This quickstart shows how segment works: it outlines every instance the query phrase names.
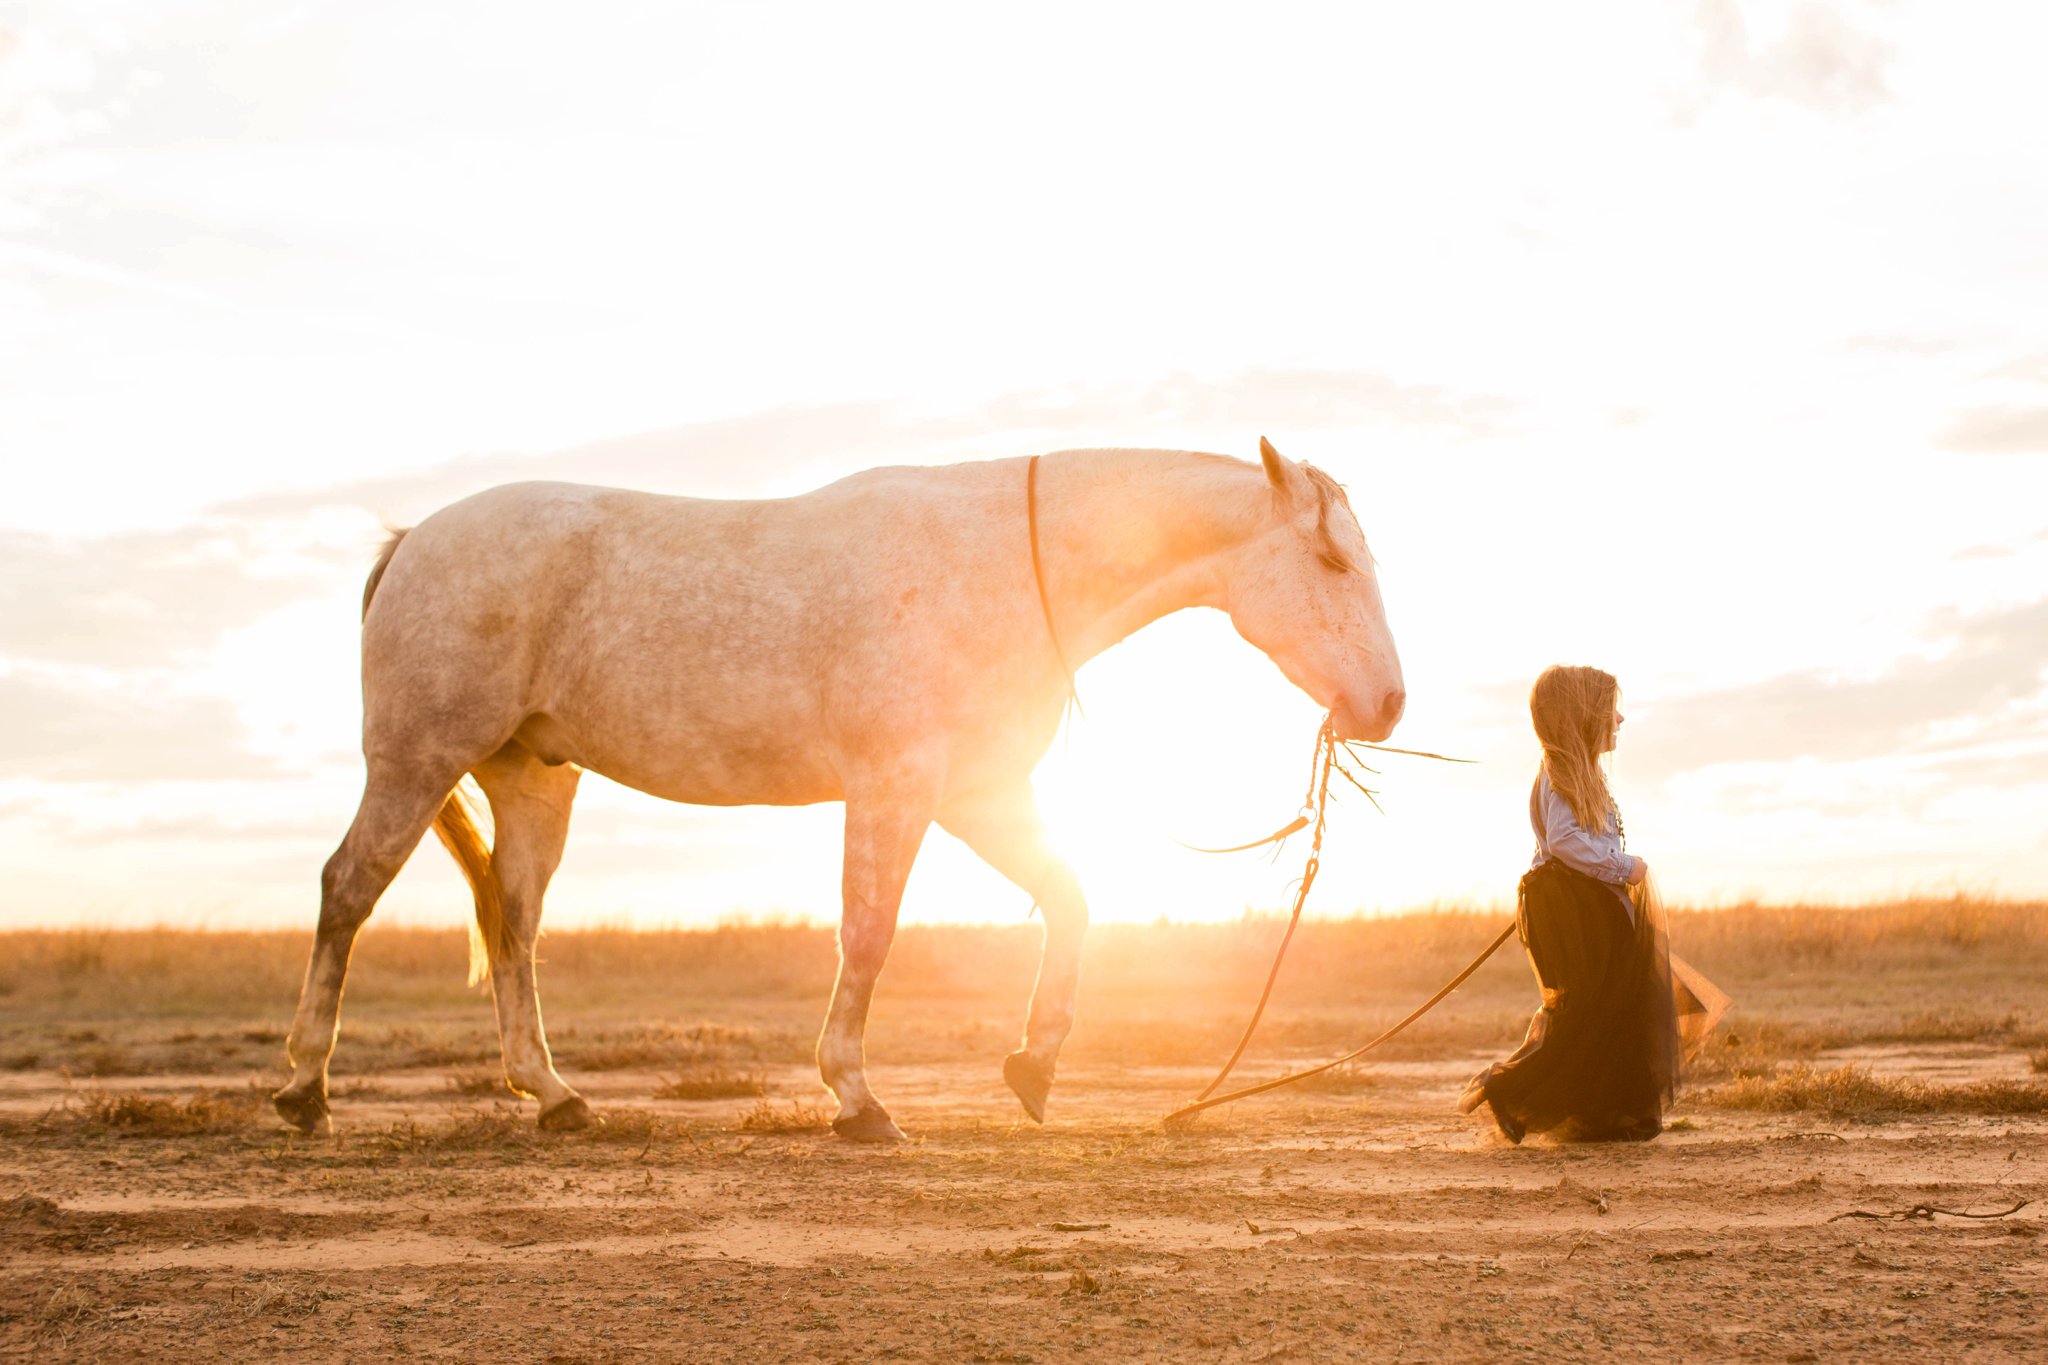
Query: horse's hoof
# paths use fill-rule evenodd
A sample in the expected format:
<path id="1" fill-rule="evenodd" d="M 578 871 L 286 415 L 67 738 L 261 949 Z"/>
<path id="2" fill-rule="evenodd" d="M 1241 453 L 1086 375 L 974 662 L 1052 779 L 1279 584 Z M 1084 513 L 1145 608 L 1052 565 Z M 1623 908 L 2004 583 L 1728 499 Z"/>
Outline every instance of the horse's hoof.
<path id="1" fill-rule="evenodd" d="M 1008 1054 L 1003 1067 L 1004 1078 L 1022 1104 L 1029 1117 L 1038 1124 L 1044 1122 L 1045 1106 L 1053 1081 L 1053 1068 L 1034 1061 L 1024 1051 Z"/>
<path id="2" fill-rule="evenodd" d="M 331 1132 L 331 1115 L 325 1095 L 319 1091 L 296 1093 L 286 1087 L 273 1095 L 273 1107 L 285 1122 L 302 1133 Z"/>
<path id="3" fill-rule="evenodd" d="M 906 1136 L 879 1104 L 870 1103 L 851 1116 L 833 1119 L 832 1128 L 837 1136 L 851 1141 L 873 1143 L 892 1143 L 906 1141 Z"/>
<path id="4" fill-rule="evenodd" d="M 567 1132 L 586 1129 L 596 1121 L 585 1099 L 579 1095 L 572 1095 L 542 1110 L 538 1121 L 541 1131 Z"/>

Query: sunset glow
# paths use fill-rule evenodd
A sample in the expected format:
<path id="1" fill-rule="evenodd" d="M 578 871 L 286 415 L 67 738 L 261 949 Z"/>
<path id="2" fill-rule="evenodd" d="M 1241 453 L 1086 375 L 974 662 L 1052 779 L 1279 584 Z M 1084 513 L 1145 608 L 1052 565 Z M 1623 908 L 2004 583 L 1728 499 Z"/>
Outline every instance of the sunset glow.
<path id="1" fill-rule="evenodd" d="M 553 478 L 713 497 L 792 495 L 857 470 L 1119 445 L 1204 449 L 1256 461 L 1259 436 L 1343 481 L 1373 550 L 1410 697 L 1396 742 L 1478 760 L 1469 768 L 1387 757 L 1378 812 L 1355 795 L 1334 812 L 1316 912 L 1505 903 L 1528 856 L 1528 682 L 1552 661 L 1593 663 L 1621 677 L 1629 718 L 1613 770 L 1630 832 L 1675 900 L 1855 900 L 1913 891 L 2048 895 L 2048 176 L 2035 18 L 1986 8 L 1716 3 L 1682 9 L 1616 4 L 1586 10 L 1303 7 L 1228 26 L 1140 7 L 997 25 L 973 11 L 683 7 L 577 16 L 515 6 L 465 18 L 396 5 L 32 5 L 0 29 L 0 693 L 9 741 L 0 775 L 0 923 L 312 924 L 319 872 L 361 793 L 358 599 L 381 532 L 495 483 Z M 1305 849 L 1211 857 L 1184 848 L 1258 838 L 1296 812 L 1321 711 L 1212 611 L 1167 618 L 1079 671 L 1082 707 L 1036 775 L 1046 814 L 1103 920 L 1223 919 L 1284 906 Z M 717 810 L 666 804 L 591 776 L 549 902 L 550 927 L 837 916 L 841 807 Z M 909 884 L 906 920 L 1022 918 L 1030 900 L 935 831 Z M 461 924 L 468 898 L 431 841 L 385 898 L 380 921 Z"/>

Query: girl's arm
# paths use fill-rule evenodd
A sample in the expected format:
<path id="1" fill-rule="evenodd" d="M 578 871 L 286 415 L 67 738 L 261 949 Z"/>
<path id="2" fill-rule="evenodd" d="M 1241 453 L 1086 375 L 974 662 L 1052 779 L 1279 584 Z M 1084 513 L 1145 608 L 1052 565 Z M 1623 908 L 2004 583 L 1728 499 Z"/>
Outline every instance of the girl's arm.
<path id="1" fill-rule="evenodd" d="M 1605 832 L 1595 833 L 1584 829 L 1568 804 L 1544 783 L 1539 795 L 1544 831 L 1544 845 L 1552 855 L 1573 869 L 1598 880 L 1616 884 L 1630 884 L 1640 880 L 1641 860 L 1623 851 L 1619 837 Z"/>

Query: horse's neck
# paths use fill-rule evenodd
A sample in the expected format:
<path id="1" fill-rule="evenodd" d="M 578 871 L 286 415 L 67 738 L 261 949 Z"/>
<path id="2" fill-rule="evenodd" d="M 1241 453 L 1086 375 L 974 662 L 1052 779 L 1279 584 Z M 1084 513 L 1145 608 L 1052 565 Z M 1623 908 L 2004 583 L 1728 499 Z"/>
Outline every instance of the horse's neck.
<path id="1" fill-rule="evenodd" d="M 1039 509 L 1042 564 L 1049 605 L 1067 657 L 1075 667 L 1160 617 L 1191 606 L 1224 607 L 1229 553 L 1258 532 L 1266 484 L 1256 466 L 1181 452 L 1071 452 L 1041 460 Z"/>

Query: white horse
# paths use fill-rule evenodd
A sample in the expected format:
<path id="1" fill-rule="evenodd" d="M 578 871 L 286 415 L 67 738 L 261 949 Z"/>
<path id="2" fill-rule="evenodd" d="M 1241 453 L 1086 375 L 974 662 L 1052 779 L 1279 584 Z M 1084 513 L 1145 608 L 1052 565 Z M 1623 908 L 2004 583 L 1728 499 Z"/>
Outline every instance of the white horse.
<path id="1" fill-rule="evenodd" d="M 1323 472 L 1284 459 L 1262 439 L 1263 468 L 1227 457 L 1179 451 L 1082 451 L 943 467 L 877 468 L 788 500 L 713 501 L 556 483 L 502 485 L 449 506 L 389 542 L 367 580 L 363 628 L 365 791 L 353 823 L 323 871 L 320 922 L 287 1049 L 294 1074 L 273 1100 L 285 1120 L 308 1132 L 328 1124 L 327 1075 L 351 945 L 374 904 L 431 825 L 472 883 L 510 1086 L 538 1099 L 543 1129 L 581 1128 L 591 1120 L 587 1102 L 557 1074 L 543 1033 L 532 958 L 545 889 L 561 855 L 581 769 L 674 801 L 713 805 L 846 803 L 840 965 L 816 1056 L 844 1137 L 881 1142 L 903 1137 L 866 1082 L 863 1037 L 872 993 L 892 941 L 902 890 L 923 837 L 934 820 L 1034 898 L 1044 917 L 1042 957 L 1022 1042 L 1003 1072 L 1032 1119 L 1041 1121 L 1059 1050 L 1072 1025 L 1086 905 L 1074 875 L 1048 846 L 1029 780 L 1056 731 L 1074 667 L 1164 614 L 1194 606 L 1217 607 L 1330 715 L 1340 737 L 1385 739 L 1406 699 L 1367 544 L 1340 488 Z M 482 787 L 496 827 L 488 849 L 454 789 L 466 772 Z"/>

